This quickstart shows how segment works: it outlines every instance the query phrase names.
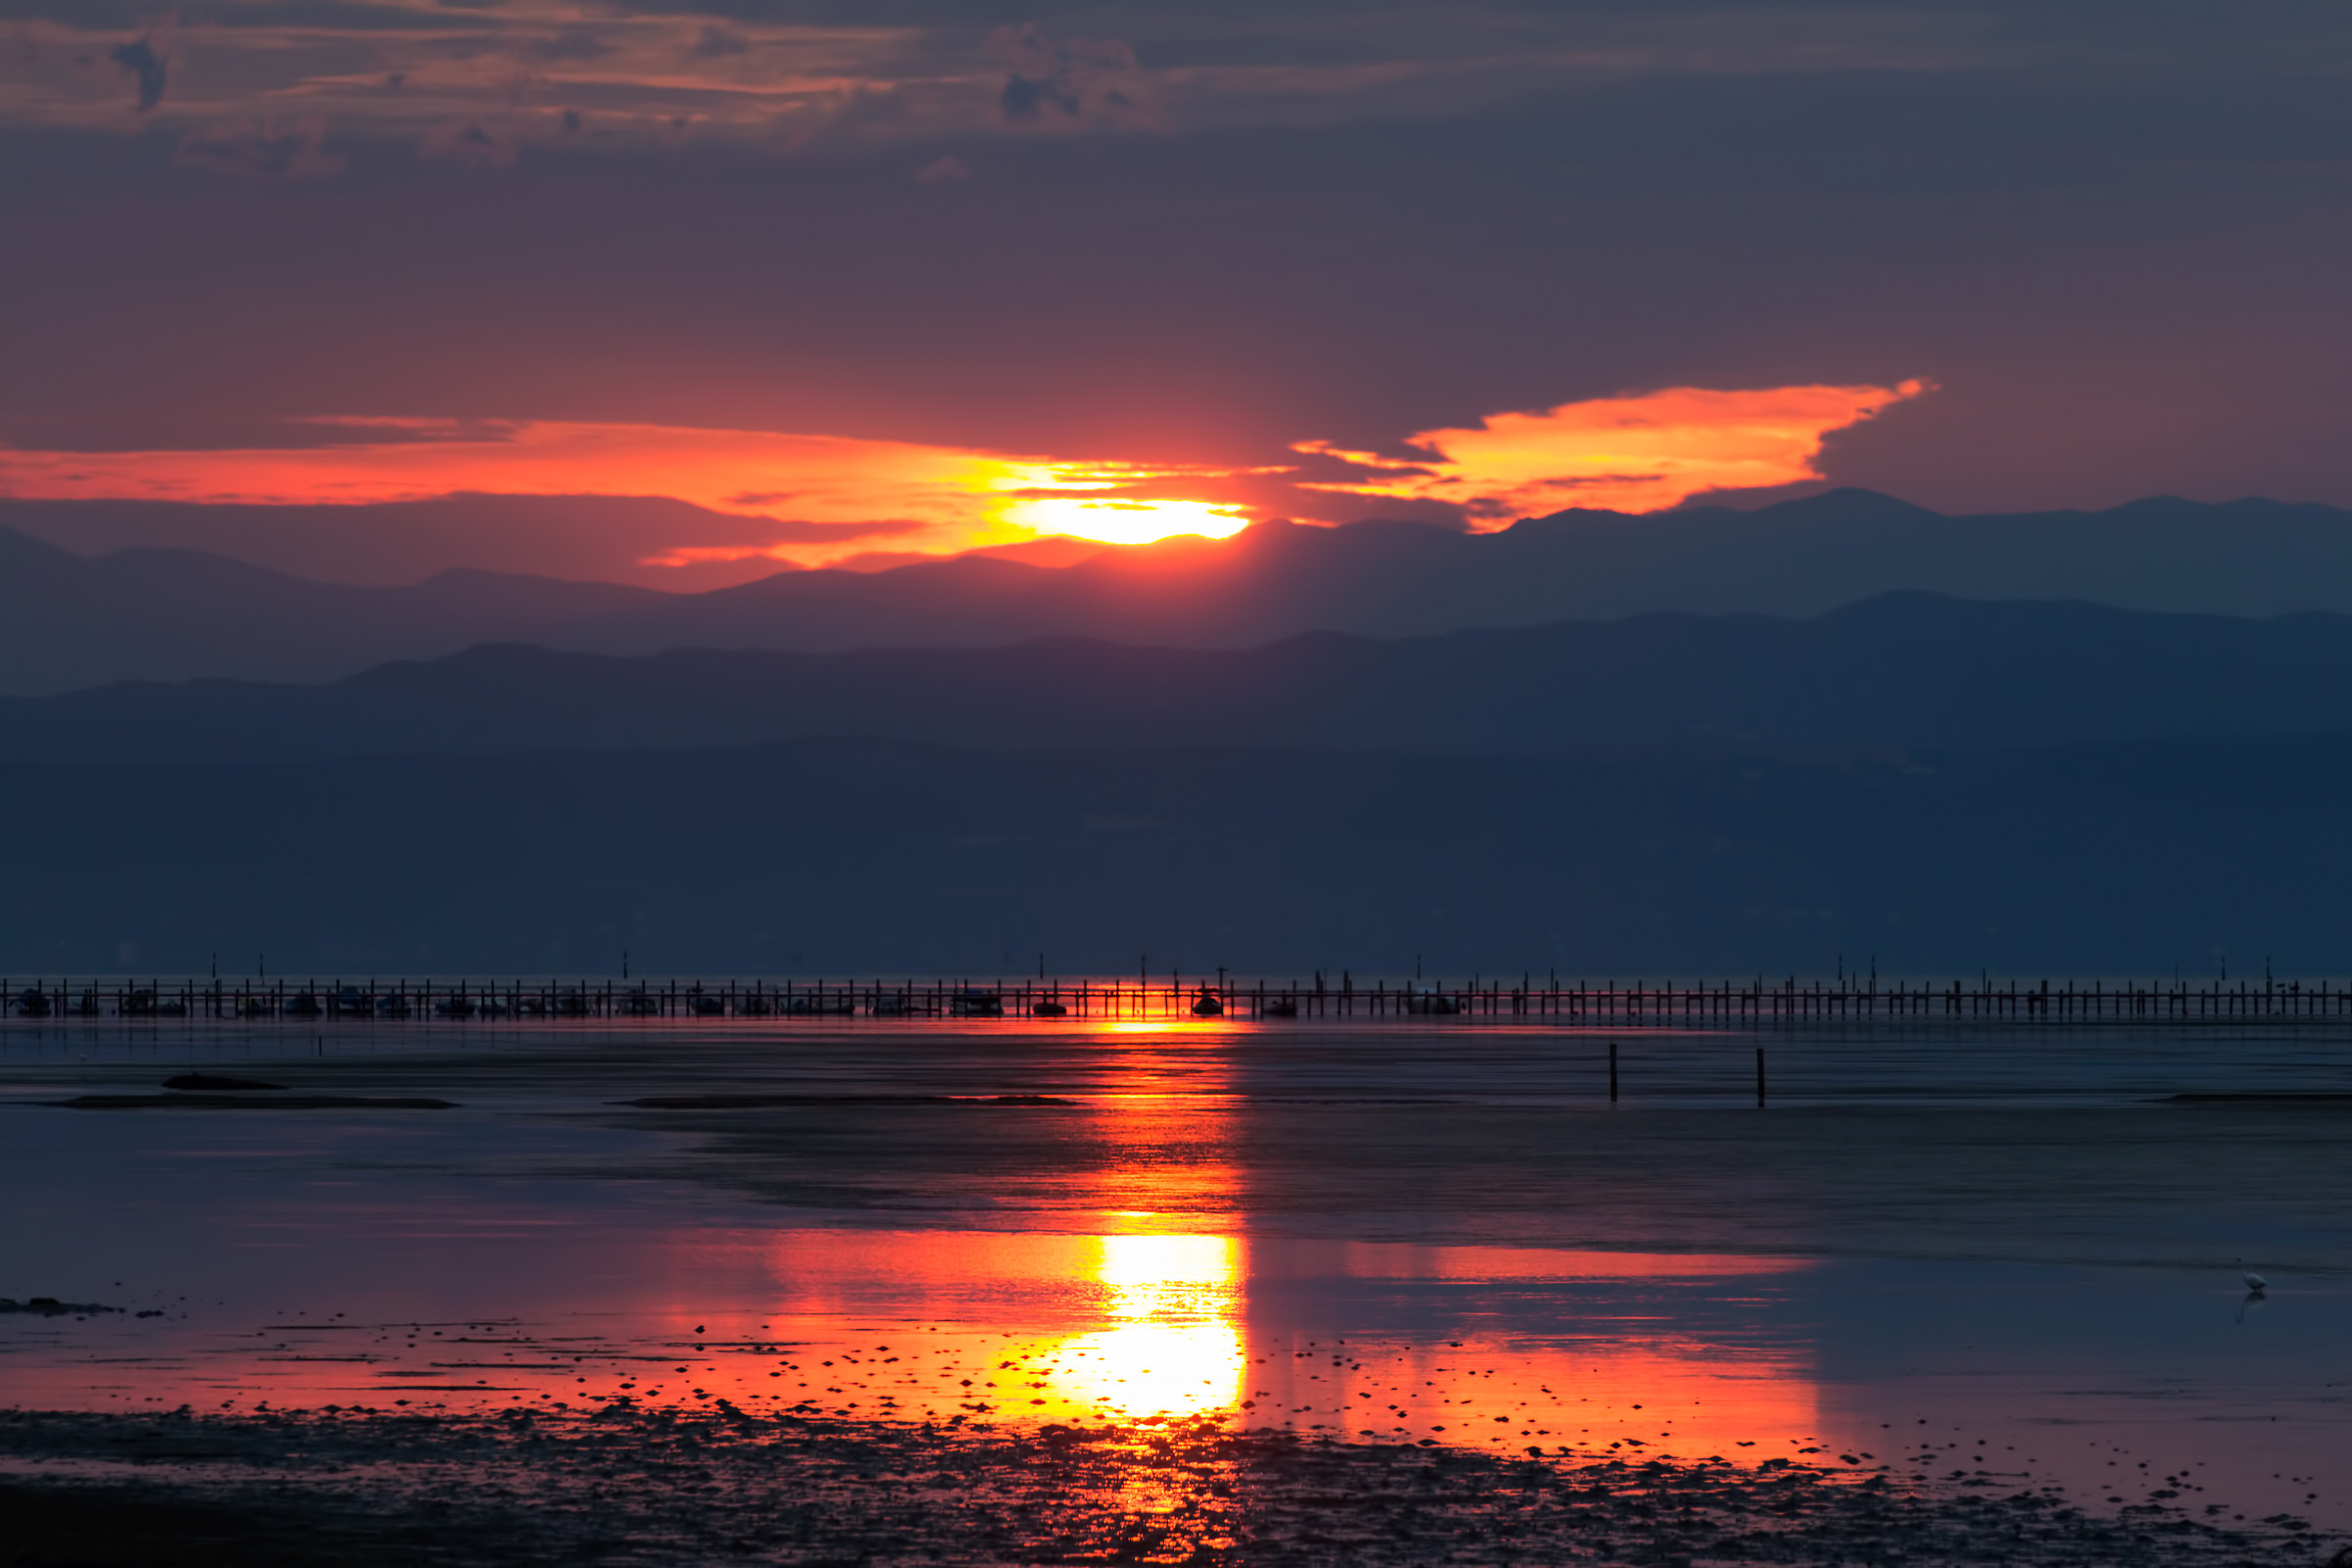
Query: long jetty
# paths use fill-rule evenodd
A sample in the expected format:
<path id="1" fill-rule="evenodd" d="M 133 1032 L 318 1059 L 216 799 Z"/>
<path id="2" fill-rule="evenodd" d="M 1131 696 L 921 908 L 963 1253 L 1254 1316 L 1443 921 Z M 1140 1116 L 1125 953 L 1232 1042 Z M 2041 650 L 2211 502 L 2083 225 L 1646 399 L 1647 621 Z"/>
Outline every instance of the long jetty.
<path id="1" fill-rule="evenodd" d="M 1812 980 L 1603 984 L 1478 978 L 1466 984 L 1312 979 L 1231 983 L 1172 975 L 1166 979 L 1051 981 L 870 980 L 350 979 L 0 978 L 0 1011 L 13 1020 L 165 1020 L 495 1022 L 513 1020 L 872 1018 L 1172 1019 L 1220 1017 L 1270 1022 L 1303 1018 L 1514 1020 L 1615 1029 L 1771 1028 L 1911 1021 L 2053 1025 L 2352 1022 L 2352 981 L 2075 982 Z"/>

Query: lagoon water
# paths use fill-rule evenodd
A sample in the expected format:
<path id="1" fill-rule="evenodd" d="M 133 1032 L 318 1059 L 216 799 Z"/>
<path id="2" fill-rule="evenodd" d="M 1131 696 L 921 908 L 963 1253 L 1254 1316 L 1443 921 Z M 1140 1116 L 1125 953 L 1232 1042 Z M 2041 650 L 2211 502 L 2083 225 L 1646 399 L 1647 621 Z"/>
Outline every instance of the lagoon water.
<path id="1" fill-rule="evenodd" d="M 127 1027 L 112 1022 L 0 1026 L 0 1295 L 120 1306 L 120 1314 L 0 1314 L 0 1403 L 26 1409 L 458 1408 L 716 1403 L 944 1426 L 1220 1414 L 1250 1425 L 1440 1446 L 1892 1463 L 1919 1474 L 2034 1476 L 2099 1503 L 2170 1494 L 2206 1510 L 2352 1527 L 2352 1102 L 2170 1102 L 2176 1092 L 2352 1092 L 2352 1038 L 2326 1028 L 1833 1031 L 1808 1034 L 1607 1033 L 1445 1020 L 1277 1023 L 781 1020 L 630 1024 Z M 442 1097 L 449 1110 L 61 1108 L 74 1095 L 147 1094 L 186 1067 L 245 1072 L 306 1093 Z M 1621 1100 L 1605 1095 L 1609 1039 L 1620 1041 Z M 1771 1101 L 1755 1105 L 1756 1047 L 1766 1049 Z M 2250 1298 L 2237 1258 L 2272 1282 Z"/>

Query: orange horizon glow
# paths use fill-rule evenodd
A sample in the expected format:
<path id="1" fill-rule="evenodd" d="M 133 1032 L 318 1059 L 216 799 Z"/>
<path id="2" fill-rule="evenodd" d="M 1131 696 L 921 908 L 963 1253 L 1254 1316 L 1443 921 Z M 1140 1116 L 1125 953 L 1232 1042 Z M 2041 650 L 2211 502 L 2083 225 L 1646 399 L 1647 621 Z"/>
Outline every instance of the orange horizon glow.
<path id="1" fill-rule="evenodd" d="M 1225 538 L 1248 524 L 1248 510 L 1228 503 L 1138 493 L 1233 477 L 1237 470 L 1061 461 L 981 450 L 838 436 L 639 424 L 336 416 L 295 421 L 347 437 L 311 446 L 59 453 L 0 447 L 0 495 L 13 499 L 166 501 L 254 505 L 344 505 L 427 500 L 455 494 L 648 496 L 673 499 L 732 516 L 858 529 L 853 538 L 674 546 L 639 564 L 672 566 L 760 558 L 815 566 L 876 548 L 943 555 L 1057 535 L 1133 545 L 1187 532 Z"/>
<path id="2" fill-rule="evenodd" d="M 1180 535 L 1229 539 L 1289 495 L 1298 522 L 1338 521 L 1312 514 L 1319 497 L 1335 495 L 1450 504 L 1478 529 L 1579 506 L 1642 514 L 1711 491 L 1760 488 L 1817 479 L 1824 439 L 1934 388 L 1917 379 L 1890 386 L 1802 386 L 1728 391 L 1680 387 L 1487 417 L 1475 428 L 1419 431 L 1397 456 L 1299 441 L 1293 451 L 1357 471 L 1338 477 L 1301 478 L 1299 466 L 1220 467 L 1084 461 L 861 437 L 648 424 L 329 416 L 296 420 L 307 440 L 283 447 L 72 452 L 0 447 L 0 498 L 338 506 L 427 500 L 459 494 L 665 497 L 722 515 L 722 538 L 685 539 L 640 559 L 638 565 L 680 568 L 760 560 L 816 567 L 877 554 L 892 560 L 950 555 L 1054 538 L 1137 546 Z"/>

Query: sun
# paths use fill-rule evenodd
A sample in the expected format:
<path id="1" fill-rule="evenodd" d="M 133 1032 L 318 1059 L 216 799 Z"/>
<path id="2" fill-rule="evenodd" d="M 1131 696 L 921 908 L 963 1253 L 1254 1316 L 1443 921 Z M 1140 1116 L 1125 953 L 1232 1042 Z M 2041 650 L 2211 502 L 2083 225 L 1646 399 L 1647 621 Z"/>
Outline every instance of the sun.
<path id="1" fill-rule="evenodd" d="M 1250 521 L 1240 509 L 1206 501 L 1143 499 L 1139 500 L 1063 497 L 1028 497 L 1004 508 L 1004 520 L 1043 534 L 1062 535 L 1113 544 L 1136 545 L 1187 533 L 1221 540 L 1241 531 Z"/>

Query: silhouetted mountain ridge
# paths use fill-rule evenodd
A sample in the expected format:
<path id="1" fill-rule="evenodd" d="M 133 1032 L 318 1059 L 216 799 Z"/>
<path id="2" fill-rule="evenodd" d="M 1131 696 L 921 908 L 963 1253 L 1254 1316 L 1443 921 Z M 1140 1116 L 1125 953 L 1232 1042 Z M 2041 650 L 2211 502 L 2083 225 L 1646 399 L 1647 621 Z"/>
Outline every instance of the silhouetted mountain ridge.
<path id="1" fill-rule="evenodd" d="M 250 504 L 123 499 L 0 499 L 0 524 L 91 557 L 152 547 L 219 555 L 321 583 L 390 587 L 414 584 L 449 567 L 503 573 L 538 571 L 557 578 L 626 583 L 669 591 L 706 589 L 774 573 L 780 565 L 764 557 L 704 561 L 682 567 L 648 564 L 680 544 L 725 547 L 764 544 L 793 527 L 761 515 L 727 513 L 662 496 L 451 493 L 422 499 L 356 504 Z"/>
<path id="2" fill-rule="evenodd" d="M 433 656 L 484 641 L 536 637 L 667 596 L 620 586 L 458 571 L 402 589 L 322 584 L 201 552 L 137 549 L 90 560 L 0 529 L 0 690 L 53 691 L 125 679 L 179 679 L 217 675 L 325 681 L 400 657 Z"/>
<path id="3" fill-rule="evenodd" d="M 821 652 L 878 648 L 997 648 L 1053 636 L 1183 648 L 1248 648 L 1317 630 L 1388 639 L 1671 612 L 1807 616 L 1891 591 L 1923 591 L 1984 600 L 2073 600 L 2156 612 L 2269 616 L 2307 612 L 2352 613 L 2352 513 L 2305 504 L 2150 500 L 2104 512 L 1947 517 L 1870 492 L 1838 491 L 1743 513 L 1709 507 L 1650 515 L 1572 511 L 1477 536 L 1415 523 L 1370 522 L 1336 529 L 1262 522 L 1224 542 L 1186 539 L 1094 556 L 1062 568 L 969 556 L 879 572 L 795 571 L 696 594 L 475 572 L 450 573 L 405 588 L 320 584 L 219 559 L 137 551 L 87 559 L 0 534 L 0 691 L 50 692 L 124 679 L 331 680 L 393 659 L 433 659 L 478 643 L 523 642 L 573 652 L 629 655 L 698 647 Z"/>
<path id="4" fill-rule="evenodd" d="M 1674 613 L 1388 640 L 1317 632 L 1251 650 L 1179 650 L 1058 638 L 986 650 L 893 650 L 825 654 L 695 650 L 626 658 L 490 645 L 433 662 L 392 663 L 322 687 L 217 682 L 119 685 L 50 698 L 0 700 L 0 757 L 22 760 L 265 760 L 397 753 L 657 750 L 845 737 L 997 750 L 1288 747 L 1420 754 L 1592 755 L 1662 750 L 1837 756 L 2035 747 L 2164 737 L 2228 737 L 2352 730 L 2352 616 L 2308 614 L 2263 619 L 2149 614 L 2077 603 L 1982 603 L 1908 592 L 1878 597 L 1808 619 Z"/>

